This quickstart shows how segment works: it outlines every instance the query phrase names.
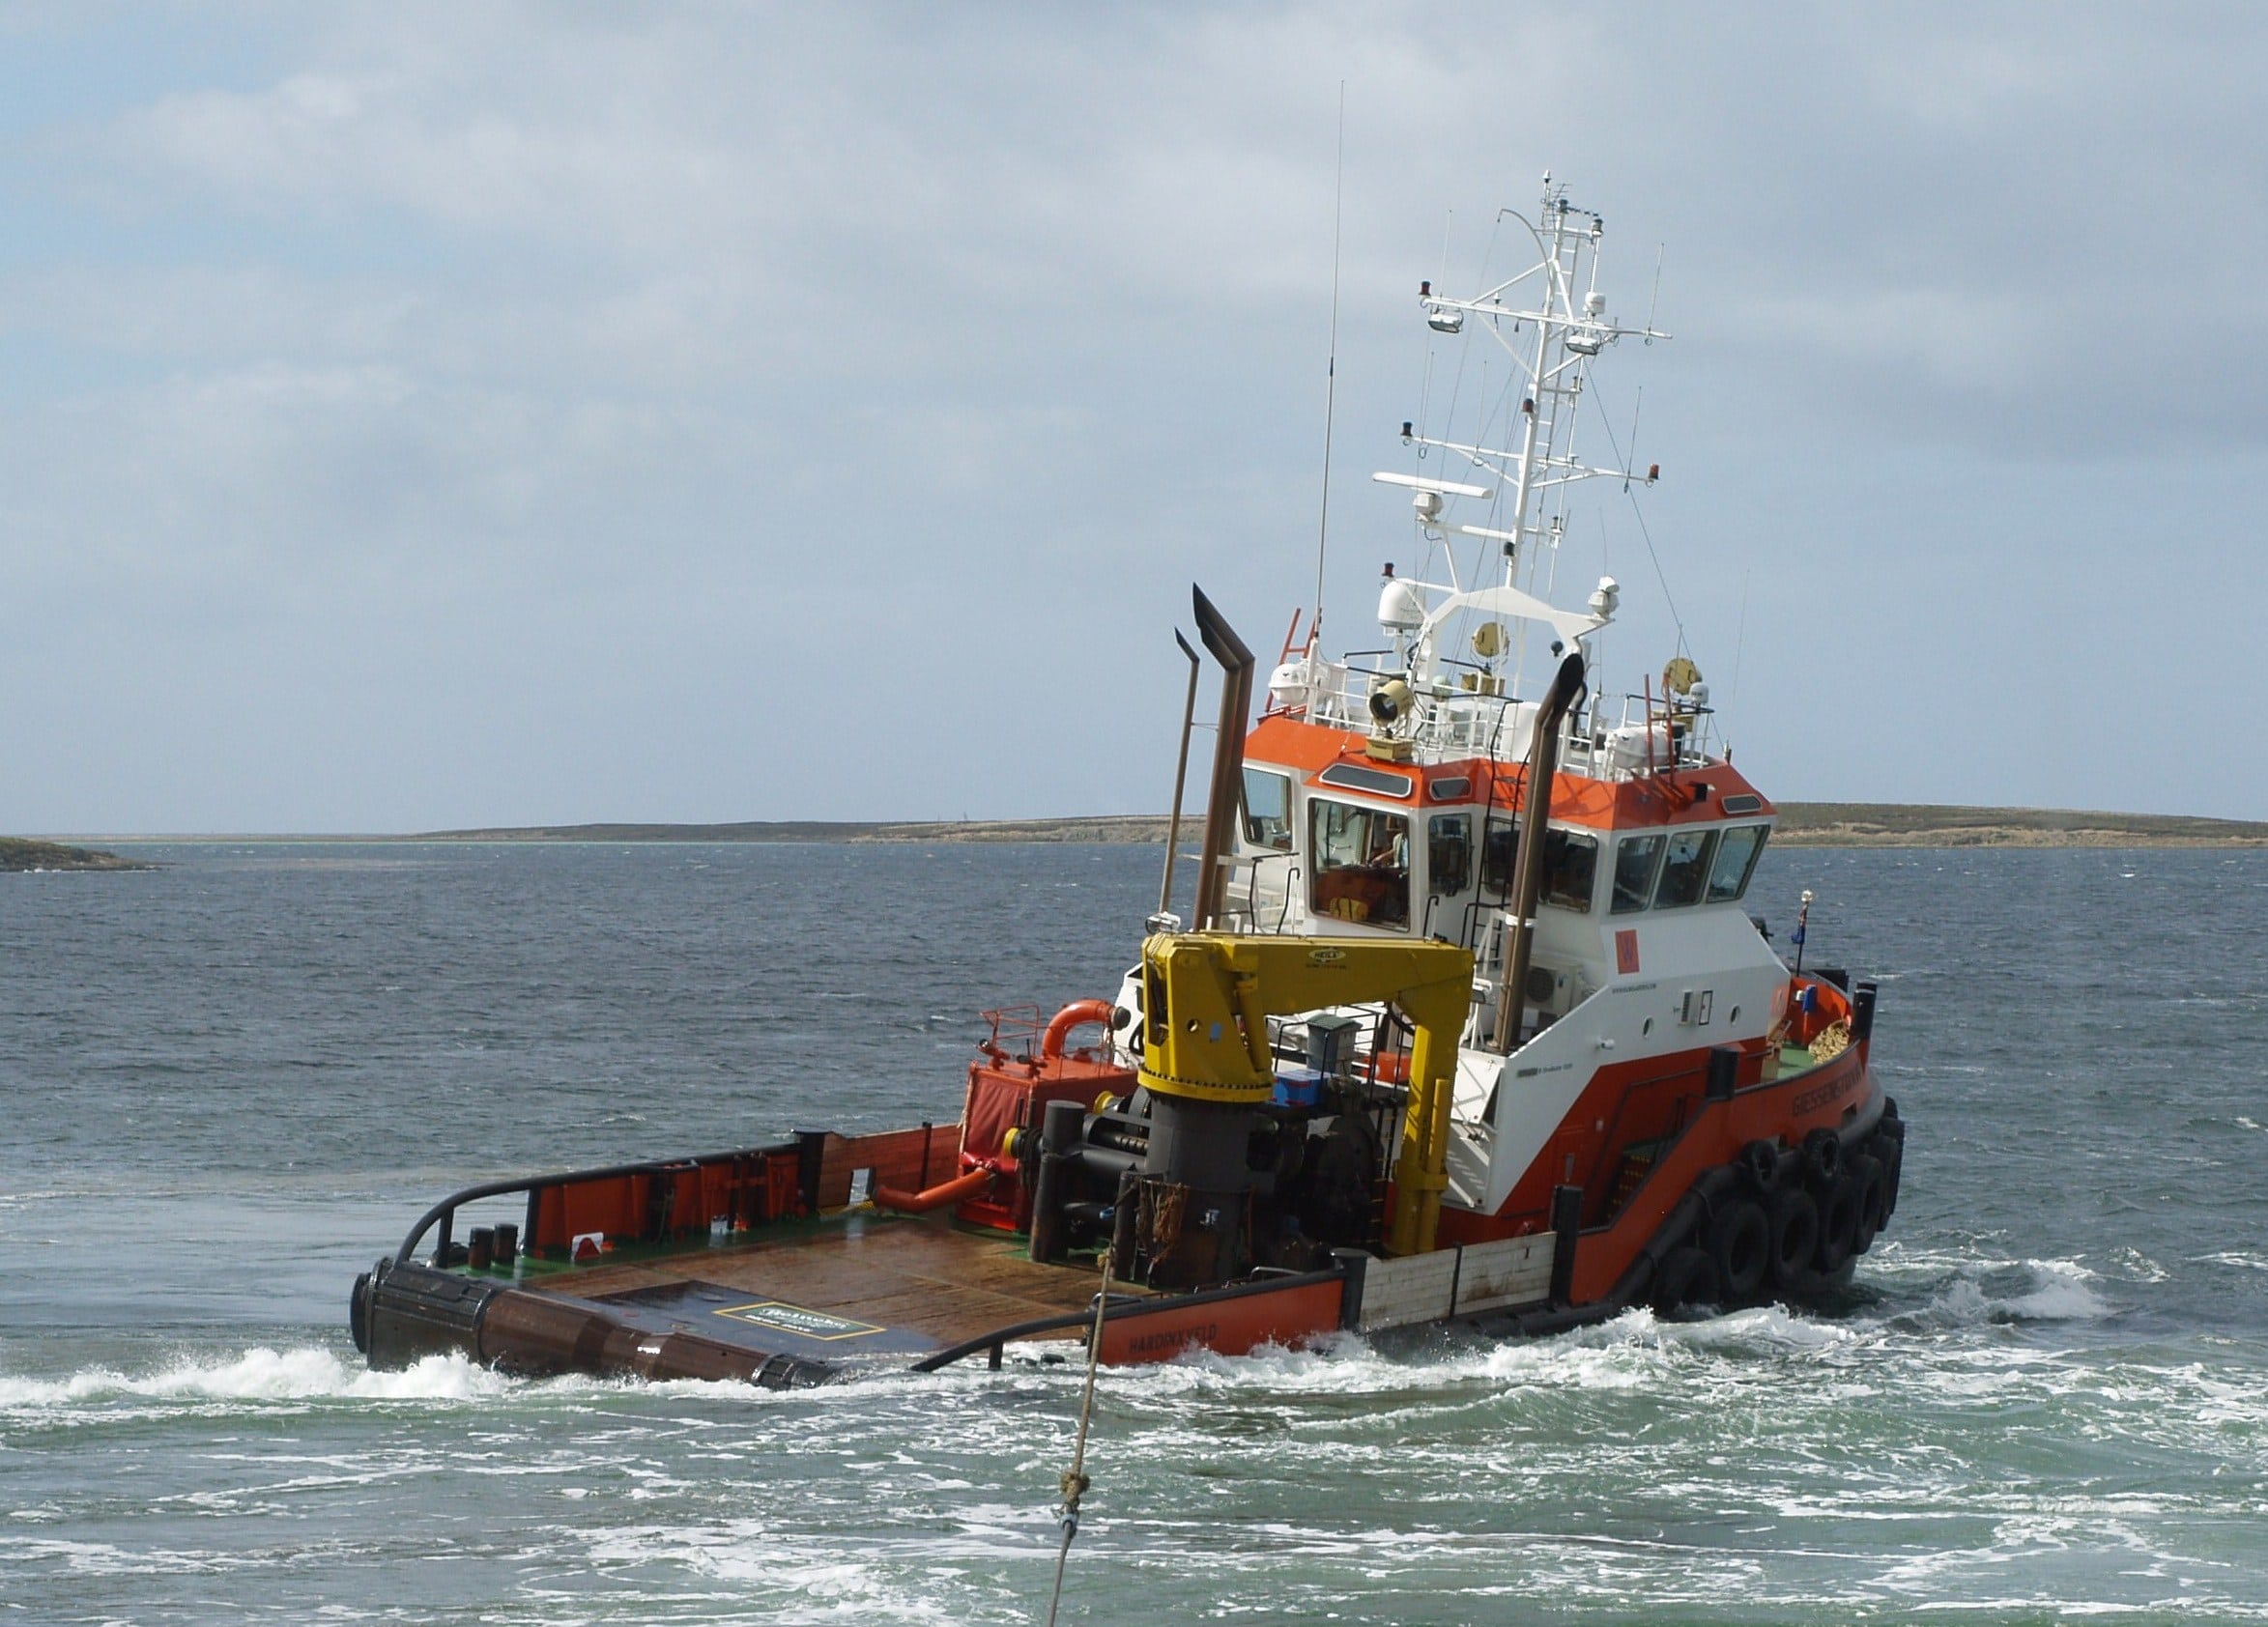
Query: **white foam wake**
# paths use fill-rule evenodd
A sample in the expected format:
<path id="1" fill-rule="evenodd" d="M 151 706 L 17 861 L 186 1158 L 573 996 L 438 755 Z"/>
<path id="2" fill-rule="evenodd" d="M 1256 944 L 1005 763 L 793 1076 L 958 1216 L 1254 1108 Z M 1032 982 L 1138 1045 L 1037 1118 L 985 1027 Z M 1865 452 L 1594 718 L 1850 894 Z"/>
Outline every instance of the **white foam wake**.
<path id="1" fill-rule="evenodd" d="M 1867 1267 L 1876 1286 L 1887 1293 L 1884 1319 L 1893 1327 L 1967 1327 L 1989 1324 L 2096 1321 L 2114 1315 L 2117 1307 L 2097 1288 L 2105 1273 L 2074 1259 L 2005 1259 L 1963 1252 L 1890 1249 Z M 2164 1268 L 2130 1250 L 2117 1261 L 2117 1274 L 2129 1280 L 2150 1282 L 2164 1277 Z"/>
<path id="2" fill-rule="evenodd" d="M 433 1356 L 399 1371 L 374 1371 L 320 1346 L 278 1350 L 260 1346 L 234 1356 L 215 1359 L 184 1358 L 155 1372 L 136 1375 L 99 1365 L 56 1379 L 0 1375 L 0 1409 L 23 1411 L 133 1398 L 158 1400 L 300 1401 L 327 1399 L 453 1400 L 497 1393 L 511 1382 L 455 1356 Z"/>

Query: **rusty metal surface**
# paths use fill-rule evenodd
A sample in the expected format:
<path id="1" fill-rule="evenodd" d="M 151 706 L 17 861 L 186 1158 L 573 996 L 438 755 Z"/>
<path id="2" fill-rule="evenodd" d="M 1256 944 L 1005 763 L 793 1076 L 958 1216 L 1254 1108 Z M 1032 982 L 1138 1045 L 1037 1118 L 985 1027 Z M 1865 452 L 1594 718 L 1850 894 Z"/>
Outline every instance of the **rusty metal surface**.
<path id="1" fill-rule="evenodd" d="M 1098 1283 L 1095 1270 L 1081 1265 L 1035 1266 L 1014 1237 L 958 1230 L 941 1216 L 901 1217 L 857 1213 L 820 1228 L 668 1255 L 487 1281 L 412 1265 L 383 1275 L 373 1295 L 373 1326 L 389 1331 L 372 1350 L 373 1361 L 392 1366 L 445 1346 L 504 1370 L 532 1374 L 574 1372 L 653 1379 L 733 1379 L 804 1384 L 856 1366 L 898 1365 L 1003 1327 L 1087 1306 Z M 416 1321 L 414 1346 L 392 1335 L 438 1297 L 466 1304 L 445 1332 Z"/>

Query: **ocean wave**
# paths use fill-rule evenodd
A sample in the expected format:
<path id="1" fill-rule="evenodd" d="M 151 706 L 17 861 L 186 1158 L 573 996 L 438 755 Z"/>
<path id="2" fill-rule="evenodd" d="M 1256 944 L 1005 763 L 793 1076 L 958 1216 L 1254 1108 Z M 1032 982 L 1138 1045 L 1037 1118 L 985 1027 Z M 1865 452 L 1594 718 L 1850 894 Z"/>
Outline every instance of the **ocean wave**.
<path id="1" fill-rule="evenodd" d="M 42 1536 L 26 1537 L 0 1534 L 0 1553 L 21 1564 L 53 1565 L 79 1576 L 211 1575 L 234 1568 L 230 1560 L 215 1554 L 160 1550 L 132 1550 L 110 1543 Z"/>
<path id="2" fill-rule="evenodd" d="M 2116 1307 L 2094 1286 L 2101 1274 L 2078 1261 L 2026 1259 L 2007 1261 L 1970 1260 L 1931 1273 L 1934 1280 L 1909 1288 L 1893 1280 L 1879 1318 L 1885 1327 L 1902 1330 L 1941 1330 L 1991 1325 L 2100 1321 L 2115 1314 Z"/>
<path id="3" fill-rule="evenodd" d="M 133 1375 L 106 1366 L 92 1367 L 56 1379 L 0 1375 L 0 1411 L 29 1411 L 129 1399 L 172 1401 L 463 1400 L 500 1393 L 514 1382 L 454 1356 L 429 1356 L 407 1369 L 377 1372 L 323 1347 L 255 1348 L 232 1356 L 204 1359 L 186 1357 L 155 1372 Z"/>
<path id="4" fill-rule="evenodd" d="M 918 1544 L 862 1542 L 865 1553 L 852 1556 L 842 1542 L 799 1539 L 761 1520 L 734 1520 L 688 1528 L 663 1526 L 620 1528 L 597 1533 L 587 1551 L 600 1574 L 638 1571 L 656 1564 L 682 1568 L 698 1578 L 726 1584 L 719 1597 L 744 1597 L 753 1590 L 764 1597 L 769 1619 L 803 1622 L 879 1621 L 928 1624 L 957 1622 L 964 1617 L 932 1596 L 941 1564 L 957 1557 L 997 1564 L 999 1551 L 990 1544 L 971 1545 L 963 1556 L 933 1537 Z M 905 1548 L 904 1582 L 892 1576 L 888 1556 L 896 1548 Z"/>

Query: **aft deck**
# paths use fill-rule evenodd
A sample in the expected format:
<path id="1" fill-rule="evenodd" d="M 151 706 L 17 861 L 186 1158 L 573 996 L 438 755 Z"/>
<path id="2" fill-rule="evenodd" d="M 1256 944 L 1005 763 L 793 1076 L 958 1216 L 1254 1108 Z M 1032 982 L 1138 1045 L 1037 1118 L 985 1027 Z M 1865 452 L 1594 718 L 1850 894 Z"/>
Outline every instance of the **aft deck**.
<path id="1" fill-rule="evenodd" d="M 516 1279 L 495 1275 L 525 1293 L 601 1306 L 616 1319 L 656 1333 L 679 1328 L 719 1340 L 846 1360 L 867 1356 L 916 1356 L 973 1340 L 1006 1327 L 1086 1310 L 1099 1285 L 1099 1270 L 1084 1260 L 1043 1266 L 1028 1260 L 1020 1237 L 961 1228 L 942 1215 L 903 1216 L 859 1210 L 756 1241 L 582 1266 L 535 1266 Z"/>

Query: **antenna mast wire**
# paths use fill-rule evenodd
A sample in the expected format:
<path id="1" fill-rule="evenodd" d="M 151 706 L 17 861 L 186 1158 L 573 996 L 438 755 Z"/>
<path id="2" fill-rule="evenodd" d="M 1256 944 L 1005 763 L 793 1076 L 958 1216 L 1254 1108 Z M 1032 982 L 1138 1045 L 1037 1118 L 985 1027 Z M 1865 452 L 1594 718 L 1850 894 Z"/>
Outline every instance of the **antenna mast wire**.
<path id="1" fill-rule="evenodd" d="M 1625 477 L 1624 490 L 1677 631 L 1677 648 L 1681 652 L 1687 648 L 1687 634 L 1652 540 L 1636 492 L 1631 490 Z M 1627 471 L 1631 466 L 1612 429 L 1612 423 L 1601 399 L 1593 392 L 1593 399 L 1619 466 Z M 1634 414 L 1631 449 L 1634 453 L 1637 419 Z"/>
<path id="2" fill-rule="evenodd" d="M 1339 300 L 1343 208 L 1343 177 L 1345 80 L 1339 86 L 1336 165 L 1335 177 L 1334 263 L 1327 381 L 1327 404 L 1317 557 L 1317 579 L 1310 644 L 1318 635 L 1323 605 L 1328 528 L 1328 515 L 1335 392 L 1335 346 Z"/>

